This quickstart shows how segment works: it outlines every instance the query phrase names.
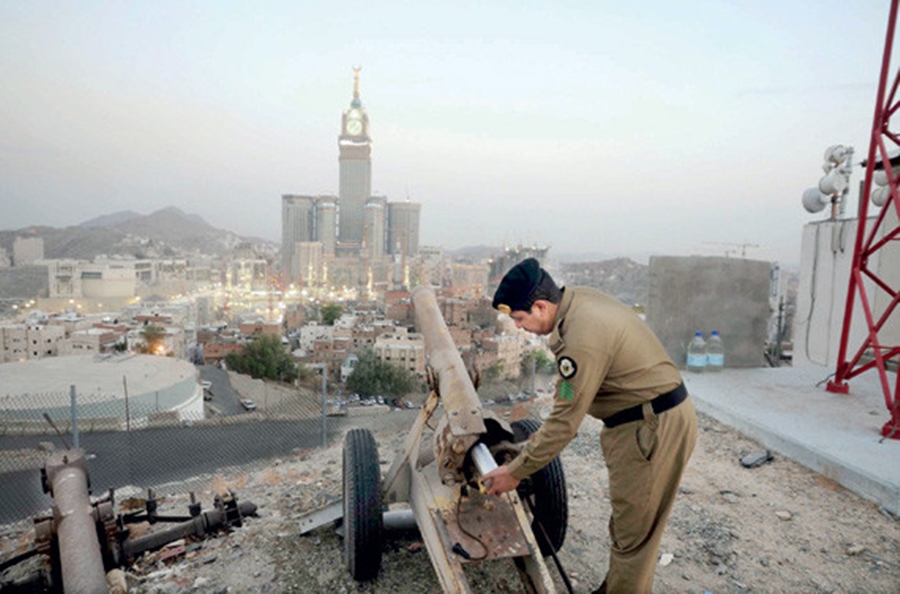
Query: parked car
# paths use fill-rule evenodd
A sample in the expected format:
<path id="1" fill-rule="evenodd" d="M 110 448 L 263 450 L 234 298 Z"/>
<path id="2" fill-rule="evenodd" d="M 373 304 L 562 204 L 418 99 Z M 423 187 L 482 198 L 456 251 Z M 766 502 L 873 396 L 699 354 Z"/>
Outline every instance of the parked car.
<path id="1" fill-rule="evenodd" d="M 201 387 L 205 390 L 210 390 L 212 386 L 211 382 L 206 380 L 202 380 L 204 381 L 201 381 Z"/>
<path id="2" fill-rule="evenodd" d="M 244 409 L 250 412 L 255 411 L 256 407 L 255 403 L 250 399 L 241 399 L 240 402 Z"/>
<path id="3" fill-rule="evenodd" d="M 341 400 L 332 398 L 328 400 L 326 410 L 326 416 L 347 416 L 347 405 L 346 401 Z"/>

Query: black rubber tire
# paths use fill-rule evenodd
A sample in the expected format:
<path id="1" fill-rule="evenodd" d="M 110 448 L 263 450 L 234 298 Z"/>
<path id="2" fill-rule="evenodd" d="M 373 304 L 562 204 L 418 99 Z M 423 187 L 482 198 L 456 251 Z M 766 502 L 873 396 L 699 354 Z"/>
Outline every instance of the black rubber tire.
<path id="1" fill-rule="evenodd" d="M 371 432 L 366 429 L 352 429 L 345 435 L 343 451 L 344 556 L 347 568 L 356 581 L 366 581 L 375 577 L 380 569 L 383 545 L 383 522 L 382 489 L 377 445 Z"/>
<path id="2" fill-rule="evenodd" d="M 560 550 L 564 542 L 567 530 L 568 518 L 567 492 L 564 471 L 560 458 L 556 457 L 548 465 L 521 482 L 517 490 L 521 499 L 530 499 L 533 516 L 532 529 L 543 555 L 547 556 Z M 540 428 L 540 422 L 533 419 L 522 419 L 511 423 L 515 443 L 521 443 Z"/>

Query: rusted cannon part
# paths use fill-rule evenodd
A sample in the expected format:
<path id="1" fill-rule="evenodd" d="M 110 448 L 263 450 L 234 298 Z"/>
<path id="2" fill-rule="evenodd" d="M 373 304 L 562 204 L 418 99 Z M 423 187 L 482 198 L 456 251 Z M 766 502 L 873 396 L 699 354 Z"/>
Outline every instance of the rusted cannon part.
<path id="1" fill-rule="evenodd" d="M 56 536 L 63 586 L 66 591 L 79 592 L 106 592 L 105 574 L 102 555 L 97 533 L 93 507 L 90 500 L 89 489 L 90 482 L 83 450 L 78 449 L 51 453 L 45 465 L 46 488 L 54 498 L 52 528 Z"/>
<path id="2" fill-rule="evenodd" d="M 222 496 L 216 496 L 214 509 L 204 512 L 189 520 L 175 525 L 170 528 L 137 538 L 125 540 L 121 546 L 121 554 L 123 558 L 131 561 L 146 552 L 158 549 L 175 540 L 189 536 L 203 536 L 224 529 L 241 526 L 244 517 L 256 515 L 257 506 L 250 501 L 238 502 L 236 496 L 232 493 Z"/>
<path id="3" fill-rule="evenodd" d="M 426 364 L 425 368 L 426 382 L 429 389 L 432 392 L 439 398 L 440 396 L 440 391 L 439 380 L 437 374 L 435 370 L 430 364 Z"/>

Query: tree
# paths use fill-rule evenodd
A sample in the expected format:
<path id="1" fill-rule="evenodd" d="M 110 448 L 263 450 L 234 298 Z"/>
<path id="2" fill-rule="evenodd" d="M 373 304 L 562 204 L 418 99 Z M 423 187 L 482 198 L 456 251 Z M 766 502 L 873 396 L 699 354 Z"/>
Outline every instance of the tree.
<path id="1" fill-rule="evenodd" d="M 481 375 L 485 383 L 495 382 L 500 380 L 504 372 L 504 365 L 502 360 L 497 359 L 493 363 L 483 370 Z"/>
<path id="2" fill-rule="evenodd" d="M 225 360 L 228 367 L 236 372 L 246 374 L 258 379 L 269 379 L 284 382 L 293 382 L 300 374 L 299 368 L 284 349 L 279 336 L 262 335 L 245 345 L 241 352 L 228 354 Z"/>
<path id="3" fill-rule="evenodd" d="M 161 326 L 153 324 L 148 324 L 141 329 L 140 333 L 143 343 L 136 346 L 137 351 L 144 354 L 161 354 L 165 352 L 165 344 L 164 340 L 166 335 L 166 329 Z"/>
<path id="4" fill-rule="evenodd" d="M 523 376 L 530 376 L 532 372 L 532 366 L 533 364 L 535 373 L 555 373 L 555 362 L 548 356 L 544 350 L 536 349 L 527 353 L 521 360 L 521 368 Z"/>
<path id="5" fill-rule="evenodd" d="M 323 305 L 320 309 L 320 314 L 323 324 L 333 326 L 335 321 L 340 317 L 343 312 L 343 306 L 339 304 L 329 304 L 327 305 Z"/>
<path id="6" fill-rule="evenodd" d="M 416 378 L 409 370 L 378 358 L 373 351 L 366 351 L 360 355 L 352 373 L 347 381 L 348 390 L 364 397 L 379 395 L 383 395 L 399 397 L 412 392 L 416 385 Z"/>

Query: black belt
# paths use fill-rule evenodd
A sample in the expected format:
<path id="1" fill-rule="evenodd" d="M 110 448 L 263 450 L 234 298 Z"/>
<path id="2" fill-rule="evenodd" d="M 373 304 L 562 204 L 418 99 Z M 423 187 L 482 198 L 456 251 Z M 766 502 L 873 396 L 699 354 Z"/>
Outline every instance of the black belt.
<path id="1" fill-rule="evenodd" d="M 686 399 L 688 395 L 687 390 L 682 382 L 678 387 L 671 391 L 656 397 L 650 401 L 654 413 L 658 415 L 678 405 Z M 636 405 L 613 414 L 603 420 L 604 425 L 608 428 L 643 419 L 643 404 Z"/>

